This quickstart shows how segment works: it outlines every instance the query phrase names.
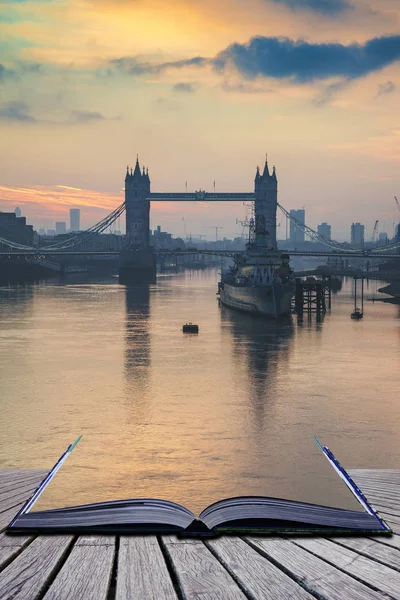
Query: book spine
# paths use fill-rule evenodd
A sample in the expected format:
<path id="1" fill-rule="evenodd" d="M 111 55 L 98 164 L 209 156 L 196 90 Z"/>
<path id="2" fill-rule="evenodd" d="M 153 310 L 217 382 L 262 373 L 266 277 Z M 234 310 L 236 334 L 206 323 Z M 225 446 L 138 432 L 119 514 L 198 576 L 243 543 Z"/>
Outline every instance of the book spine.
<path id="1" fill-rule="evenodd" d="M 27 501 L 16 515 L 12 520 L 8 526 L 8 528 L 12 528 L 20 516 L 27 513 L 32 507 L 47 486 L 51 480 L 61 467 L 80 440 L 82 436 L 79 436 L 73 443 L 69 445 L 67 449 L 61 456 L 47 475 L 42 481 L 36 489 L 31 497 Z"/>

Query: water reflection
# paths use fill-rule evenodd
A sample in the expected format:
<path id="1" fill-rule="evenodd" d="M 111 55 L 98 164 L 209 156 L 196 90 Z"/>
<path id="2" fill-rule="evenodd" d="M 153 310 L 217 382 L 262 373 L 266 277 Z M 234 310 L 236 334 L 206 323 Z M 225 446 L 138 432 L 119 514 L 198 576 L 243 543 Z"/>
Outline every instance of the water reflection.
<path id="1" fill-rule="evenodd" d="M 316 313 L 308 312 L 303 315 L 297 315 L 296 320 L 297 328 L 301 329 L 310 330 L 314 330 L 320 332 L 322 331 L 322 328 L 325 317 L 330 314 L 330 310 L 325 314 L 318 315 L 314 314 Z"/>
<path id="2" fill-rule="evenodd" d="M 273 403 L 276 397 L 275 391 L 277 379 L 287 363 L 292 344 L 294 329 L 291 317 L 283 321 L 276 322 L 233 311 L 228 308 L 221 307 L 221 319 L 223 324 L 228 325 L 232 338 L 233 357 L 238 367 L 245 363 L 247 374 L 248 406 L 251 406 L 253 421 L 252 426 L 255 442 L 259 444 L 259 435 L 266 433 L 265 428 L 269 425 L 265 421 L 266 413 Z"/>
<path id="3" fill-rule="evenodd" d="M 125 292 L 125 305 L 126 309 L 125 324 L 125 338 L 124 365 L 126 389 L 126 397 L 132 401 L 133 399 L 145 409 L 144 402 L 144 397 L 149 389 L 149 382 L 151 362 L 150 307 L 150 284 L 141 284 L 133 287 L 126 287 Z M 136 409 L 141 408 L 136 405 Z"/>

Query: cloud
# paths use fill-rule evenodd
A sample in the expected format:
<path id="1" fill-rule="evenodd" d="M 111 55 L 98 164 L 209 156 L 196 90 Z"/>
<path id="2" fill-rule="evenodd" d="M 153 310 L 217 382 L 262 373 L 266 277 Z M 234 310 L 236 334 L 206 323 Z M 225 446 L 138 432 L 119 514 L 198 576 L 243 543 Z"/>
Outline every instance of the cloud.
<path id="1" fill-rule="evenodd" d="M 29 123 L 41 123 L 57 125 L 72 125 L 96 122 L 110 119 L 98 112 L 81 110 L 70 110 L 65 120 L 38 119 L 32 115 L 32 112 L 30 108 L 25 102 L 19 101 L 11 101 L 0 108 L 0 119 L 10 121 L 15 121 Z"/>
<path id="2" fill-rule="evenodd" d="M 13 8 L 9 8 L 5 7 L 0 15 L 0 22 L 12 25 L 18 23 L 30 21 L 31 22 L 36 22 L 40 21 L 36 15 L 32 13 L 21 13 Z M 4 5 L 4 2 L 1 3 Z"/>
<path id="3" fill-rule="evenodd" d="M 181 109 L 181 103 L 174 99 L 162 97 L 157 97 L 155 101 L 155 104 L 157 108 L 163 112 L 179 112 Z"/>
<path id="4" fill-rule="evenodd" d="M 400 59 L 400 35 L 372 38 L 364 44 L 352 44 L 347 46 L 337 43 L 323 43 L 319 44 L 302 41 L 294 41 L 288 38 L 262 37 L 254 37 L 246 44 L 235 43 L 218 54 L 213 60 L 214 68 L 220 72 L 224 72 L 233 66 L 244 76 L 249 79 L 253 79 L 257 77 L 270 77 L 280 79 L 286 78 L 298 83 L 308 82 L 335 77 L 342 77 L 350 79 L 355 79 L 382 68 Z"/>
<path id="5" fill-rule="evenodd" d="M 115 209 L 121 202 L 122 195 L 110 194 L 68 186 L 58 185 L 51 186 L 45 185 L 41 185 L 26 187 L 11 187 L 0 185 L 0 201 L 12 205 L 22 204 L 41 205 L 49 211 L 55 211 L 58 209 L 65 210 L 64 206 L 77 206 L 84 207 L 88 210 L 93 209 L 103 209 L 108 212 Z"/>
<path id="6" fill-rule="evenodd" d="M 387 81 L 387 82 L 378 85 L 378 90 L 377 95 L 378 97 L 384 95 L 390 94 L 394 92 L 397 88 L 395 84 L 391 81 Z"/>
<path id="7" fill-rule="evenodd" d="M 0 119 L 11 121 L 26 122 L 31 122 L 29 123 L 37 122 L 37 119 L 32 116 L 28 107 L 24 102 L 16 101 L 9 102 L 0 109 Z"/>
<path id="8" fill-rule="evenodd" d="M 338 77 L 348 81 L 359 78 L 381 69 L 400 59 L 400 34 L 370 39 L 363 44 L 354 43 L 347 45 L 336 43 L 310 43 L 303 40 L 294 40 L 284 37 L 269 37 L 259 36 L 252 38 L 247 44 L 233 43 L 213 58 L 198 56 L 182 60 L 159 63 L 152 63 L 142 60 L 138 57 L 125 57 L 109 60 L 109 75 L 115 70 L 127 75 L 140 76 L 149 74 L 158 75 L 169 69 L 181 69 L 185 67 L 202 67 L 211 65 L 217 73 L 229 72 L 233 68 L 248 80 L 260 77 L 290 80 L 295 83 L 304 83 Z"/>
<path id="9" fill-rule="evenodd" d="M 0 83 L 5 82 L 7 79 L 15 77 L 16 75 L 15 71 L 7 69 L 4 65 L 0 64 Z"/>
<path id="10" fill-rule="evenodd" d="M 262 87 L 253 85 L 248 83 L 240 82 L 235 83 L 223 82 L 220 88 L 229 93 L 233 92 L 240 93 L 254 94 L 267 93 L 273 93 L 274 90 L 270 89 L 266 89 Z"/>
<path id="11" fill-rule="evenodd" d="M 179 69 L 192 66 L 197 67 L 203 66 L 209 61 L 206 58 L 197 56 L 192 58 L 176 61 L 165 62 L 156 64 L 143 61 L 138 57 L 123 57 L 115 59 L 111 59 L 109 62 L 110 67 L 126 75 L 135 75 L 160 74 L 169 69 Z M 107 73 L 111 74 L 112 70 Z"/>
<path id="12" fill-rule="evenodd" d="M 68 122 L 74 124 L 79 124 L 98 121 L 107 120 L 107 117 L 98 112 L 90 111 L 75 110 L 71 110 L 68 118 Z"/>
<path id="13" fill-rule="evenodd" d="M 301 11 L 306 10 L 327 15 L 337 15 L 354 8 L 354 6 L 347 0 L 271 0 L 275 3 L 284 5 L 293 11 Z"/>
<path id="14" fill-rule="evenodd" d="M 343 152 L 348 152 L 358 156 L 367 156 L 379 161 L 396 161 L 400 163 L 400 129 L 391 129 L 375 135 L 365 137 L 357 141 L 328 144 L 324 150 L 332 150 Z"/>
<path id="15" fill-rule="evenodd" d="M 326 104 L 332 99 L 335 94 L 345 88 L 349 83 L 349 79 L 344 79 L 344 80 L 332 83 L 328 85 L 314 98 L 312 102 L 314 106 L 318 107 Z"/>
<path id="16" fill-rule="evenodd" d="M 2 0 L 1 4 L 25 4 L 31 2 L 33 2 L 37 4 L 42 3 L 47 3 L 52 2 L 54 3 L 58 1 L 56 0 Z M 61 2 L 61 0 L 58 0 L 59 5 Z"/>
<path id="17" fill-rule="evenodd" d="M 178 82 L 173 86 L 173 90 L 177 92 L 186 93 L 192 93 L 196 90 L 193 84 L 185 82 Z"/>

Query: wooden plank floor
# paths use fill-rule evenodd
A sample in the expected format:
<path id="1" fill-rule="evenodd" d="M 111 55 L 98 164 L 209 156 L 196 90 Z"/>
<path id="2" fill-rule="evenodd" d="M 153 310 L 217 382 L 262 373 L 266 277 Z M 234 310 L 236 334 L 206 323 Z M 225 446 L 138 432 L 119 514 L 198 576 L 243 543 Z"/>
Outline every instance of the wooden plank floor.
<path id="1" fill-rule="evenodd" d="M 279 537 L 224 537 L 202 541 L 198 539 L 179 539 L 173 536 L 9 536 L 3 532 L 5 527 L 45 474 L 43 470 L 0 471 L 0 600 L 174 600 L 190 599 L 213 600 L 269 599 L 274 600 L 347 600 L 400 599 L 400 470 L 354 470 L 350 472 L 369 500 L 395 531 L 392 537 L 283 538 Z"/>

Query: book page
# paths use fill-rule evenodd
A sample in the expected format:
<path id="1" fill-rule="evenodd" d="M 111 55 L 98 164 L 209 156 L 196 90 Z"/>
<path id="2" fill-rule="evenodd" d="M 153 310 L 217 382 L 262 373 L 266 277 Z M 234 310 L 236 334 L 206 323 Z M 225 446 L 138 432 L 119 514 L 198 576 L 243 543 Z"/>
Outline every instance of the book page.
<path id="1" fill-rule="evenodd" d="M 194 459 L 193 455 L 188 454 L 188 460 L 178 470 L 176 458 L 172 453 L 153 453 L 141 464 L 141 451 L 132 451 L 132 461 L 123 460 L 120 453 L 114 456 L 111 447 L 107 445 L 98 447 L 98 440 L 88 437 L 79 443 L 37 501 L 32 510 L 40 510 L 121 499 L 148 497 L 170 500 L 183 505 L 198 514 L 211 503 L 228 497 L 254 495 L 275 497 L 355 510 L 364 510 L 317 446 L 309 439 L 309 455 L 303 458 L 298 448 L 295 457 L 288 451 L 268 455 L 261 447 L 255 454 L 251 464 L 241 461 L 240 451 L 216 460 L 206 456 L 203 461 Z"/>

